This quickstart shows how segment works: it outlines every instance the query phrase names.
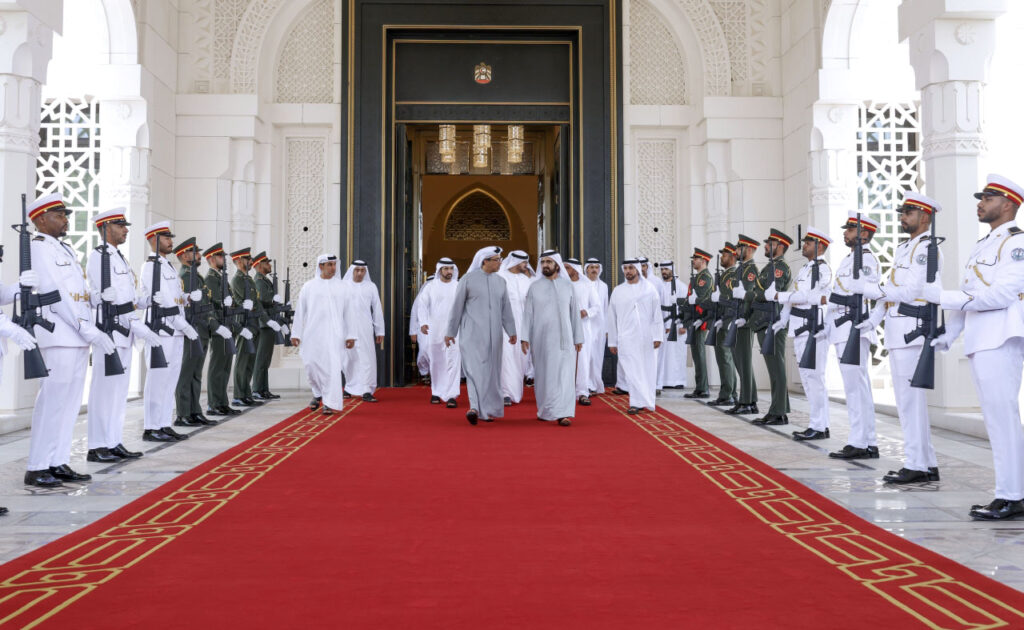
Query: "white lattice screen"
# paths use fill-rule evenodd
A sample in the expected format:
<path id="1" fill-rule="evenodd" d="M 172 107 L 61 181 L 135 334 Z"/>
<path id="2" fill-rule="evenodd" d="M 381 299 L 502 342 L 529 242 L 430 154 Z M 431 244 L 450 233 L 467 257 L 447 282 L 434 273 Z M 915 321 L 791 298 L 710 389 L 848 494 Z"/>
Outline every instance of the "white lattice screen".
<path id="1" fill-rule="evenodd" d="M 659 12 L 645 0 L 634 0 L 630 6 L 630 101 L 637 105 L 681 105 L 687 102 L 687 80 L 685 59 Z"/>
<path id="2" fill-rule="evenodd" d="M 636 205 L 640 253 L 655 261 L 674 259 L 675 249 L 677 190 L 676 141 L 672 139 L 643 139 L 636 142 Z"/>
<path id="3" fill-rule="evenodd" d="M 38 195 L 60 193 L 67 207 L 74 210 L 70 220 L 67 239 L 80 255 L 80 261 L 84 266 L 88 250 L 98 245 L 99 235 L 93 228 L 92 218 L 99 212 L 100 190 L 100 113 L 98 101 L 88 98 L 55 98 L 46 100 L 42 105 L 40 135 L 40 151 L 36 168 L 37 178 L 36 191 Z"/>

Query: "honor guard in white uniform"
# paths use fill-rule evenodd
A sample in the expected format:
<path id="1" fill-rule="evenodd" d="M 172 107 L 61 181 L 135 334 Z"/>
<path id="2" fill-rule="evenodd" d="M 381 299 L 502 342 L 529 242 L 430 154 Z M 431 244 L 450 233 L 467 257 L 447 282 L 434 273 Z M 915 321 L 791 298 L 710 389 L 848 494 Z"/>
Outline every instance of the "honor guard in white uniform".
<path id="1" fill-rule="evenodd" d="M 816 338 L 814 350 L 813 367 L 799 367 L 799 374 L 809 406 L 810 421 L 807 429 L 793 432 L 793 439 L 799 441 L 825 439 L 830 437 L 829 420 L 829 401 L 825 378 L 829 344 L 824 320 L 827 310 L 827 300 L 832 282 L 832 270 L 823 257 L 832 240 L 824 231 L 811 226 L 803 237 L 802 254 L 808 261 L 796 274 L 792 291 L 776 292 L 773 285 L 765 289 L 765 299 L 773 299 L 783 305 L 783 314 L 775 327 L 787 325 L 794 342 L 794 355 L 798 364 L 803 363 L 812 331 Z"/>
<path id="2" fill-rule="evenodd" d="M 926 284 L 921 295 L 930 303 L 938 304 L 947 311 L 946 332 L 931 343 L 936 349 L 945 350 L 963 333 L 965 354 L 969 359 L 993 454 L 995 474 L 995 499 L 988 504 L 972 506 L 970 517 L 980 520 L 1001 520 L 1024 517 L 1024 429 L 1021 425 L 1018 399 L 1024 365 L 1024 233 L 1014 220 L 1024 197 L 1024 188 L 1002 176 L 990 175 L 982 192 L 976 193 L 978 220 L 991 226 L 991 232 L 976 244 L 967 261 L 964 276 L 956 290 L 944 290 L 939 282 Z"/>
<path id="3" fill-rule="evenodd" d="M 838 459 L 855 459 L 878 458 L 875 413 L 868 369 L 870 346 L 876 343 L 874 328 L 860 331 L 860 351 L 857 364 L 845 364 L 840 361 L 840 370 L 844 387 L 850 423 L 848 442 L 841 451 L 829 453 L 830 457 Z M 858 213 L 850 211 L 848 220 L 843 226 L 845 243 L 851 250 L 838 267 L 830 298 L 830 306 L 828 318 L 829 341 L 835 348 L 837 357 L 842 357 L 854 322 L 848 320 L 841 325 L 836 324 L 837 320 L 847 315 L 851 308 L 839 302 L 857 293 L 853 290 L 854 248 L 861 247 L 862 265 L 859 275 L 868 284 L 877 284 L 879 280 L 879 263 L 867 246 L 879 226 L 876 221 L 860 214 L 860 244 L 856 242 L 858 230 Z M 861 309 L 864 314 L 868 313 L 867 301 L 861 297 Z"/>
<path id="4" fill-rule="evenodd" d="M 42 316 L 53 324 L 52 333 L 39 326 L 35 331 L 40 349 L 50 375 L 42 378 L 33 411 L 31 436 L 25 484 L 44 487 L 61 486 L 63 481 L 88 481 L 92 476 L 73 471 L 69 466 L 73 427 L 81 406 L 89 355 L 89 345 L 95 346 L 99 356 L 113 352 L 115 347 L 110 338 L 95 327 L 85 276 L 76 251 L 60 238 L 66 236 L 71 210 L 65 207 L 59 195 L 53 194 L 38 199 L 28 210 L 28 218 L 34 223 L 37 233 L 31 242 L 32 267 L 38 275 L 38 289 L 41 294 L 59 290 L 61 300 L 42 308 Z"/>
<path id="5" fill-rule="evenodd" d="M 118 246 L 125 242 L 129 231 L 125 208 L 116 208 L 94 216 L 96 231 L 105 232 L 106 245 L 102 244 L 90 252 L 87 265 L 87 278 L 92 307 L 97 308 L 103 302 L 125 312 L 114 315 L 114 321 L 129 332 L 127 336 L 115 330 L 111 335 L 124 371 L 120 374 L 106 374 L 103 356 L 94 355 L 88 406 L 88 461 L 109 463 L 142 456 L 141 452 L 127 450 L 122 443 L 123 427 L 133 352 L 132 343 L 135 338 L 141 339 L 149 346 L 161 343 L 157 335 L 145 327 L 135 311 L 137 298 L 137 278 Z M 102 274 L 104 246 L 109 266 L 109 287 L 102 289 Z"/>
<path id="6" fill-rule="evenodd" d="M 148 227 L 145 234 L 159 265 L 160 283 L 159 291 L 154 291 L 153 280 L 153 261 L 149 259 L 143 264 L 140 278 L 150 311 L 148 322 L 153 318 L 152 310 L 156 308 L 168 309 L 167 315 L 161 318 L 164 328 L 155 331 L 160 337 L 160 345 L 168 366 L 148 369 L 144 389 L 144 405 L 145 409 L 143 441 L 169 442 L 187 439 L 188 435 L 179 433 L 172 428 L 175 406 L 175 391 L 180 372 L 183 353 L 183 339 L 186 335 L 191 340 L 198 338 L 198 332 L 185 321 L 184 308 L 187 299 L 177 273 L 165 256 L 173 251 L 173 238 L 168 221 L 162 221 Z M 146 362 L 151 363 L 153 348 L 146 348 Z"/>
<path id="7" fill-rule="evenodd" d="M 910 234 L 910 238 L 897 246 L 891 271 L 883 284 L 877 285 L 861 280 L 853 283 L 853 290 L 877 302 L 869 318 L 859 326 L 864 330 L 873 330 L 885 319 L 884 344 L 888 352 L 897 409 L 904 436 L 905 465 L 898 471 L 891 471 L 882 478 L 887 483 L 904 484 L 939 480 L 936 456 L 930 437 L 930 425 L 927 407 L 927 390 L 910 386 L 925 341 L 922 334 L 907 341 L 907 335 L 918 329 L 921 320 L 912 313 L 925 314 L 926 301 L 918 297 L 926 283 L 927 257 L 931 219 L 941 208 L 937 201 L 918 193 L 908 192 L 899 210 L 901 231 Z M 942 270 L 940 253 L 938 270 Z"/>

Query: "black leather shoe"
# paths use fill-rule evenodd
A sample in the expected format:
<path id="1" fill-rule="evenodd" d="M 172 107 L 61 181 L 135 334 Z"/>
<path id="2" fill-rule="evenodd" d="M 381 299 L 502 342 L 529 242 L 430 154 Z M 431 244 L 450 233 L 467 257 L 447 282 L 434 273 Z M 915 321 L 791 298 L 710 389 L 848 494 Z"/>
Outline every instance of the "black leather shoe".
<path id="1" fill-rule="evenodd" d="M 138 452 L 128 451 L 123 444 L 118 444 L 115 448 L 110 449 L 111 453 L 123 458 L 128 459 L 135 459 L 143 457 L 143 452 Z"/>
<path id="2" fill-rule="evenodd" d="M 228 406 L 223 407 L 219 408 L 223 415 L 227 415 L 231 416 L 243 414 L 242 410 L 238 409 Z"/>
<path id="3" fill-rule="evenodd" d="M 255 401 L 251 401 L 250 399 L 232 399 L 231 404 L 237 407 L 242 407 L 240 406 L 248 407 L 255 406 Z"/>
<path id="4" fill-rule="evenodd" d="M 744 411 L 739 412 L 742 414 L 758 414 L 759 412 L 758 407 L 755 402 L 746 406 Z"/>
<path id="5" fill-rule="evenodd" d="M 709 398 L 710 396 L 709 391 L 698 391 L 694 390 L 696 391 L 686 394 L 684 394 L 684 398 L 693 399 L 700 399 Z"/>
<path id="6" fill-rule="evenodd" d="M 265 403 L 258 401 L 249 396 L 250 397 L 245 397 L 243 400 L 247 402 L 250 406 L 261 406 Z"/>
<path id="7" fill-rule="evenodd" d="M 974 520 L 1013 520 L 1019 518 L 1024 517 L 1024 500 L 1012 500 L 996 499 L 987 506 L 982 507 L 971 510 L 969 514 Z"/>
<path id="8" fill-rule="evenodd" d="M 467 421 L 472 425 L 477 425 L 478 421 L 478 414 L 476 410 L 472 409 L 467 411 L 466 416 Z"/>
<path id="9" fill-rule="evenodd" d="M 615 395 L 628 395 L 629 392 L 618 387 L 615 387 L 612 391 L 611 393 Z"/>
<path id="10" fill-rule="evenodd" d="M 449 408 L 456 408 L 457 406 L 457 402 L 455 398 L 450 398 L 446 403 L 446 407 Z"/>
<path id="11" fill-rule="evenodd" d="M 178 416 L 174 422 L 174 426 L 180 426 L 193 427 L 200 426 L 204 423 L 199 422 L 195 420 L 190 416 L 186 417 Z"/>
<path id="12" fill-rule="evenodd" d="M 352 398 L 352 395 L 348 392 L 343 390 L 343 399 L 348 399 Z"/>
<path id="13" fill-rule="evenodd" d="M 534 379 L 532 378 L 526 378 L 524 383 L 526 387 L 533 387 L 534 385 Z"/>
<path id="14" fill-rule="evenodd" d="M 24 478 L 24 485 L 48 488 L 59 487 L 63 485 L 62 481 L 54 476 L 47 468 L 46 470 L 26 471 Z"/>
<path id="15" fill-rule="evenodd" d="M 730 406 L 736 404 L 734 399 L 724 398 L 718 398 L 710 402 L 705 403 L 709 406 Z"/>
<path id="16" fill-rule="evenodd" d="M 318 409 L 322 403 L 322 397 L 314 397 L 309 404 L 309 409 L 314 410 Z"/>
<path id="17" fill-rule="evenodd" d="M 736 415 L 742 413 L 742 410 L 746 408 L 746 405 L 737 404 L 728 410 L 724 410 L 724 413 L 731 415 Z"/>
<path id="18" fill-rule="evenodd" d="M 270 400 L 264 396 L 262 392 L 257 392 L 253 391 L 252 398 L 259 401 Z"/>
<path id="19" fill-rule="evenodd" d="M 189 435 L 176 432 L 173 428 L 169 427 L 164 427 L 159 430 L 177 441 L 181 441 L 189 438 Z"/>
<path id="20" fill-rule="evenodd" d="M 929 481 L 940 481 L 940 477 L 938 467 L 929 467 L 928 471 Z"/>
<path id="21" fill-rule="evenodd" d="M 760 418 L 753 420 L 752 424 L 761 426 L 764 425 L 781 425 L 788 424 L 788 417 L 785 415 L 771 414 L 767 414 Z"/>
<path id="22" fill-rule="evenodd" d="M 270 399 L 271 400 L 280 399 L 281 395 L 276 394 L 268 390 L 264 390 L 263 394 L 264 398 Z"/>
<path id="23" fill-rule="evenodd" d="M 364 393 L 361 398 L 365 402 L 371 403 L 375 403 L 380 402 L 370 393 Z"/>
<path id="24" fill-rule="evenodd" d="M 82 482 L 91 480 L 92 479 L 91 475 L 87 474 L 78 473 L 73 470 L 66 464 L 55 467 L 51 466 L 49 469 L 50 474 L 54 477 L 62 481 Z"/>
<path id="25" fill-rule="evenodd" d="M 206 417 L 200 413 L 194 413 L 189 417 L 193 420 L 200 423 L 202 425 L 209 426 L 213 426 L 219 423 Z"/>
<path id="26" fill-rule="evenodd" d="M 880 456 L 879 450 L 877 446 L 869 446 L 864 449 L 868 453 L 868 458 L 879 458 Z"/>
<path id="27" fill-rule="evenodd" d="M 177 441 L 175 438 L 165 433 L 161 430 L 145 429 L 142 438 L 144 441 L 159 442 L 172 442 Z"/>
<path id="28" fill-rule="evenodd" d="M 7 507 L 4 507 L 0 506 L 0 515 L 6 515 L 9 511 Z"/>
<path id="29" fill-rule="evenodd" d="M 642 413 L 644 410 L 644 408 L 631 406 L 627 410 L 627 414 L 632 415 L 636 415 Z"/>
<path id="30" fill-rule="evenodd" d="M 830 458 L 847 460 L 879 458 L 879 455 L 876 446 L 872 452 L 872 447 L 860 448 L 847 444 L 839 451 L 829 453 Z"/>
<path id="31" fill-rule="evenodd" d="M 121 461 L 121 457 L 113 453 L 107 448 L 102 447 L 95 449 L 89 449 L 87 455 L 87 461 L 93 462 L 112 463 Z"/>
<path id="32" fill-rule="evenodd" d="M 224 408 L 206 408 L 206 414 L 210 416 L 224 416 L 229 414 L 220 410 Z"/>
<path id="33" fill-rule="evenodd" d="M 439 396 L 431 396 L 430 400 L 430 404 L 441 404 L 441 400 Z"/>
<path id="34" fill-rule="evenodd" d="M 823 431 L 815 430 L 811 428 L 808 428 L 803 431 L 794 431 L 792 435 L 795 441 L 805 441 L 827 439 L 830 437 L 830 432 L 828 428 Z"/>
<path id="35" fill-rule="evenodd" d="M 584 406 L 591 406 L 591 402 L 589 398 L 589 397 L 584 396 L 580 396 L 577 401 L 579 405 Z"/>
<path id="36" fill-rule="evenodd" d="M 891 471 L 883 477 L 883 482 L 895 484 L 905 484 L 926 482 L 929 481 L 929 473 L 926 471 L 918 471 L 905 468 L 902 468 L 898 471 Z"/>
<path id="37" fill-rule="evenodd" d="M 507 396 L 503 398 L 503 404 L 505 407 L 509 407 L 513 404 L 510 397 Z"/>

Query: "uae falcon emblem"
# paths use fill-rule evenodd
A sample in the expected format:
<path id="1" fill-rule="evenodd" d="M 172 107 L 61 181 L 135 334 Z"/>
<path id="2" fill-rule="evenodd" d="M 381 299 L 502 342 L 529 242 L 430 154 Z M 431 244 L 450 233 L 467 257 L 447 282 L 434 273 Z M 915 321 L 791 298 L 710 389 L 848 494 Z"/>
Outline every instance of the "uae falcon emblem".
<path id="1" fill-rule="evenodd" d="M 490 83 L 492 79 L 492 67 L 484 62 L 481 62 L 474 67 L 474 79 L 476 83 L 484 85 Z"/>

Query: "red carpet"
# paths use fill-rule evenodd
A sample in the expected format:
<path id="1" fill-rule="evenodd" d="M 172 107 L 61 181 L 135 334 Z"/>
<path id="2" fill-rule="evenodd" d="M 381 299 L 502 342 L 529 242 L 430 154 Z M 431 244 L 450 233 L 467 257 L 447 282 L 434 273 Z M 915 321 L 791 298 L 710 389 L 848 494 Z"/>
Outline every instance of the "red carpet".
<path id="1" fill-rule="evenodd" d="M 287 628 L 967 628 L 1024 626 L 1024 595 L 877 528 L 667 412 L 634 419 L 623 414 L 625 399 L 601 396 L 569 429 L 535 421 L 532 402 L 514 407 L 505 419 L 471 428 L 464 419 L 465 404 L 454 411 L 426 404 L 428 391 L 418 388 L 380 391 L 381 403 L 349 405 L 344 418 L 299 414 L 92 525 L 0 568 L 0 621 L 18 627 Z"/>

